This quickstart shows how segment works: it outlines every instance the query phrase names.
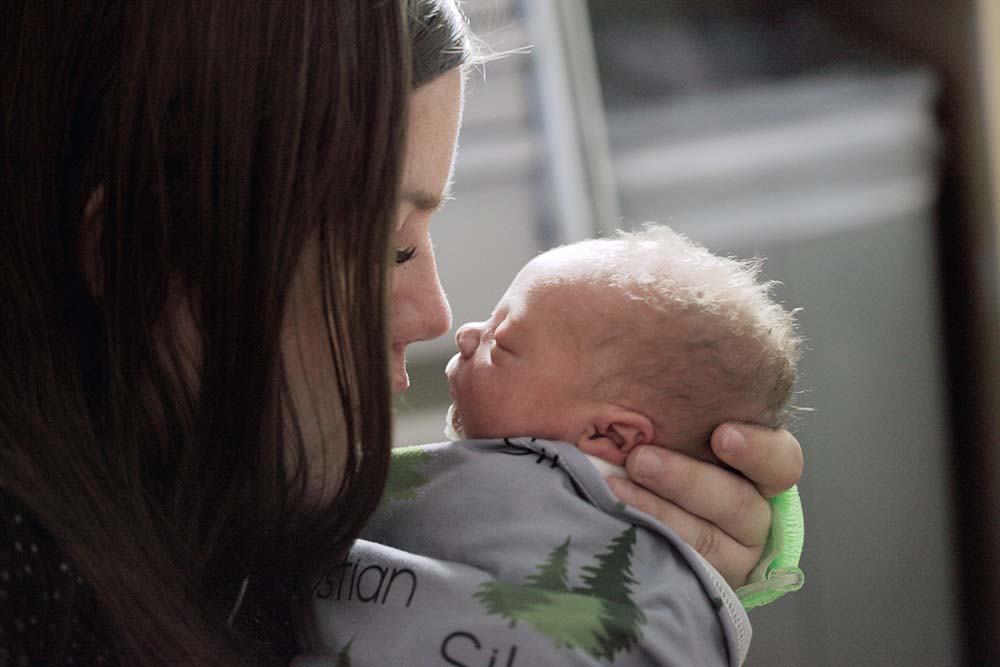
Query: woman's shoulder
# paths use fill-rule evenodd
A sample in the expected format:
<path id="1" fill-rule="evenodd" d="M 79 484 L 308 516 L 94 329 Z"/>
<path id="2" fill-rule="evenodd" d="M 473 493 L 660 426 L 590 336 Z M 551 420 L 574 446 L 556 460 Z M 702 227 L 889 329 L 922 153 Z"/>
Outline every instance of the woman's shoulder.
<path id="1" fill-rule="evenodd" d="M 59 661 L 80 664 L 113 664 L 109 629 L 100 626 L 95 600 L 70 558 L 49 530 L 26 502 L 0 488 L 0 664 L 35 664 Z"/>

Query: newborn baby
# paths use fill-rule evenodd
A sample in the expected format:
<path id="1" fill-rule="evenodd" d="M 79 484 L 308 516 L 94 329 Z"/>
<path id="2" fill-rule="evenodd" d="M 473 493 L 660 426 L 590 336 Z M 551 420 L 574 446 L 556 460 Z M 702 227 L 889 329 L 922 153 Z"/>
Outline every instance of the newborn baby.
<path id="1" fill-rule="evenodd" d="M 798 351 L 793 316 L 769 298 L 770 284 L 757 282 L 757 264 L 718 257 L 662 225 L 616 238 L 586 241 L 552 250 L 530 261 L 514 280 L 487 321 L 462 325 L 455 336 L 459 350 L 446 367 L 453 399 L 446 430 L 451 439 L 530 436 L 573 443 L 585 453 L 620 468 L 633 448 L 649 443 L 715 462 L 708 442 L 714 428 L 725 421 L 751 422 L 773 427 L 784 426 L 787 405 L 793 388 Z"/>
<path id="2" fill-rule="evenodd" d="M 663 226 L 641 232 L 565 246 L 536 257 L 520 272 L 487 321 L 460 327 L 456 339 L 460 351 L 447 366 L 454 402 L 448 421 L 459 441 L 395 450 L 382 505 L 346 559 L 320 575 L 313 590 L 310 652 L 298 657 L 293 665 L 483 665 L 510 667 L 570 665 L 741 665 L 752 634 L 742 605 L 720 575 L 678 536 L 654 518 L 618 502 L 592 460 L 619 467 L 633 448 L 650 443 L 712 460 L 707 443 L 714 426 L 729 420 L 779 426 L 794 383 L 797 343 L 792 316 L 769 298 L 769 285 L 756 282 L 757 265 L 716 257 Z M 797 569 L 788 590 L 802 585 Z"/>

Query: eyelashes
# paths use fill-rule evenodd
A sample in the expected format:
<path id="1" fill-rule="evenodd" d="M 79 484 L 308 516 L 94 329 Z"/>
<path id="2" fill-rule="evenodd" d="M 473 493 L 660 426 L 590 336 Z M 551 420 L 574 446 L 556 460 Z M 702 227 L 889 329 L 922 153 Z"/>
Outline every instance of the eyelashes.
<path id="1" fill-rule="evenodd" d="M 397 249 L 395 255 L 395 264 L 398 265 L 404 264 L 413 259 L 417 252 L 416 246 L 412 246 L 402 249 Z"/>

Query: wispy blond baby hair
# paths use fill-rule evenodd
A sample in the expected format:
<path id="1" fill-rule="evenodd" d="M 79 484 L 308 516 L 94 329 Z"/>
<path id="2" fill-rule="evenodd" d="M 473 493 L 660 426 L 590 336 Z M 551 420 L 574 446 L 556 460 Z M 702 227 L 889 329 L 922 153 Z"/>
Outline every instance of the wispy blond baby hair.
<path id="1" fill-rule="evenodd" d="M 705 247 L 663 225 L 647 224 L 642 230 L 574 244 L 574 250 L 588 257 L 587 281 L 616 288 L 631 303 L 624 317 L 605 331 L 597 346 L 613 352 L 615 372 L 605 387 L 615 391 L 636 383 L 643 385 L 650 400 L 673 401 L 684 399 L 688 409 L 704 416 L 702 434 L 711 432 L 712 419 L 752 421 L 771 427 L 787 426 L 801 339 L 792 313 L 774 300 L 772 292 L 776 282 L 760 280 L 762 259 L 741 260 L 712 254 Z M 744 413 L 725 413 L 736 404 L 743 406 Z"/>

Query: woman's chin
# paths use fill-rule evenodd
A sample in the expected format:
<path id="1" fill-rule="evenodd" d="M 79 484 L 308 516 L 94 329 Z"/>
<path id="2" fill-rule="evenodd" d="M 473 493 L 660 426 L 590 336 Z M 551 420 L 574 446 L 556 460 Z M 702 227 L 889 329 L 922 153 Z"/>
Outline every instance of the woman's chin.
<path id="1" fill-rule="evenodd" d="M 405 371 L 401 375 L 397 373 L 393 375 L 393 381 L 392 386 L 393 394 L 398 395 L 404 393 L 409 387 L 409 379 Z"/>

